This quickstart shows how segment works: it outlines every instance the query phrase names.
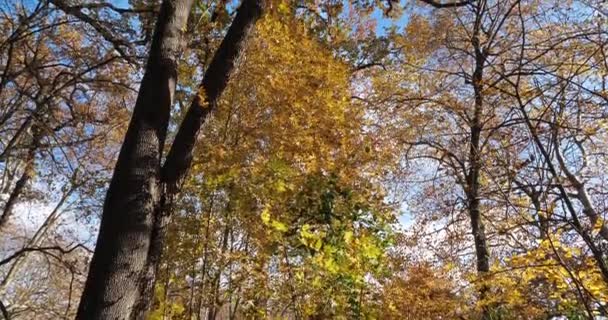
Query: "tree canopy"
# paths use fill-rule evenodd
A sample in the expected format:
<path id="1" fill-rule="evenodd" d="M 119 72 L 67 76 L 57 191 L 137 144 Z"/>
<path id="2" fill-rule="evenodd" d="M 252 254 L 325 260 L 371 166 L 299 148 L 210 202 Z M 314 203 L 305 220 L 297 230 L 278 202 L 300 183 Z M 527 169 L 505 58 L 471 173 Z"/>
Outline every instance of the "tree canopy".
<path id="1" fill-rule="evenodd" d="M 113 1 L 71 0 L 17 0 L 0 3 L 0 279 L 0 319 L 493 319 L 602 319 L 608 316 L 608 137 L 608 6 L 601 0 L 380 0 L 376 1 L 206 0 Z"/>

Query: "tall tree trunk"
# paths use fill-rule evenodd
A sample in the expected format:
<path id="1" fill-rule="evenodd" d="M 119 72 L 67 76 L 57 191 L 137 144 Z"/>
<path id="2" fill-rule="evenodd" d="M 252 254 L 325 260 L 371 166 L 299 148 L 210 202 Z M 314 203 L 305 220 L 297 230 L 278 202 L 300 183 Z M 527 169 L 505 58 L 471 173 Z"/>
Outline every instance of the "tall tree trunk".
<path id="1" fill-rule="evenodd" d="M 153 225 L 153 218 L 161 198 L 160 177 L 160 165 L 177 78 L 177 60 L 182 48 L 181 34 L 186 25 L 193 0 L 164 0 L 161 6 L 152 41 L 147 64 L 132 117 L 117 161 L 112 179 L 105 199 L 98 239 L 76 318 L 84 320 L 101 319 L 142 319 L 145 315 L 135 308 L 139 298 L 145 275 Z"/>
<path id="2" fill-rule="evenodd" d="M 205 73 L 197 95 L 189 108 L 175 138 L 162 169 L 162 184 L 164 193 L 157 213 L 154 218 L 151 244 L 148 258 L 146 279 L 143 284 L 141 303 L 149 305 L 153 294 L 154 281 L 164 245 L 166 233 L 166 227 L 169 221 L 175 198 L 181 189 L 181 183 L 189 170 L 192 160 L 192 154 L 197 137 L 201 127 L 208 115 L 215 107 L 221 95 L 227 84 L 236 62 L 242 53 L 250 32 L 262 14 L 265 0 L 243 0 L 233 21 Z"/>
<path id="3" fill-rule="evenodd" d="M 467 175 L 467 197 L 471 228 L 475 246 L 477 271 L 481 281 L 485 281 L 485 276 L 489 271 L 489 253 L 487 245 L 484 225 L 481 214 L 480 207 L 480 173 L 482 164 L 481 159 L 480 140 L 483 127 L 482 123 L 483 105 L 483 70 L 485 62 L 485 55 L 479 41 L 479 35 L 481 19 L 481 14 L 478 15 L 471 42 L 475 51 L 475 67 L 472 78 L 472 84 L 474 91 L 474 109 L 470 124 L 469 171 Z M 488 285 L 484 283 L 480 288 L 480 301 L 487 297 Z M 484 308 L 482 318 L 489 319 L 489 312 L 487 308 Z M 484 9 L 479 8 L 480 12 Z"/>
<path id="4" fill-rule="evenodd" d="M 489 254 L 486 239 L 485 229 L 480 210 L 480 177 L 481 161 L 479 152 L 481 128 L 479 119 L 477 114 L 480 109 L 476 104 L 475 109 L 476 115 L 473 120 L 473 124 L 471 128 L 470 150 L 469 151 L 470 167 L 467 179 L 467 194 L 468 208 L 470 219 L 472 235 L 473 235 L 476 255 L 476 265 L 477 271 L 482 280 L 485 274 L 489 273 Z M 484 299 L 488 289 L 486 285 L 482 285 L 480 289 L 480 299 Z"/>
<path id="5" fill-rule="evenodd" d="M 76 319 L 144 319 L 152 303 L 154 283 L 164 243 L 167 223 L 174 197 L 179 191 L 178 183 L 185 176 L 190 165 L 192 151 L 200 126 L 214 106 L 225 87 L 250 30 L 262 12 L 262 0 L 245 0 L 241 6 L 219 49 L 207 70 L 200 91 L 204 93 L 206 100 L 202 101 L 199 95 L 193 102 L 181 126 L 161 173 L 161 161 L 170 111 L 173 100 L 177 74 L 177 57 L 181 48 L 180 33 L 186 24 L 192 0 L 165 0 L 162 4 L 154 34 L 148 62 L 134 111 L 115 169 L 111 184 L 106 197 L 98 240 Z"/>

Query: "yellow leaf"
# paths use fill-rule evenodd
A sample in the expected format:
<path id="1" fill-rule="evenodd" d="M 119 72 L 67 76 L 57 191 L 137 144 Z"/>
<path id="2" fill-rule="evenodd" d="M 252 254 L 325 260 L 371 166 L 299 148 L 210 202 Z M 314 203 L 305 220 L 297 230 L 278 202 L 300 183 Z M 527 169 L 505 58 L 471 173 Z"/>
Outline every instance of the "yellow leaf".
<path id="1" fill-rule="evenodd" d="M 266 207 L 261 213 L 261 218 L 264 223 L 267 224 L 270 222 L 270 213 L 268 208 Z"/>
<path id="2" fill-rule="evenodd" d="M 283 1 L 279 4 L 278 9 L 278 11 L 283 14 L 289 13 L 289 5 L 285 2 L 287 1 Z"/>
<path id="3" fill-rule="evenodd" d="M 346 243 L 350 243 L 352 241 L 353 233 L 352 231 L 346 231 L 344 234 L 344 240 Z"/>
<path id="4" fill-rule="evenodd" d="M 322 245 L 322 240 L 319 238 L 315 241 L 313 249 L 314 248 L 317 251 L 319 251 Z"/>
<path id="5" fill-rule="evenodd" d="M 599 233 L 604 224 L 604 219 L 600 218 L 598 218 L 594 224 L 593 227 L 593 232 L 598 233 Z"/>
<path id="6" fill-rule="evenodd" d="M 276 220 L 273 220 L 271 224 L 273 228 L 280 232 L 286 232 L 288 229 L 286 225 Z"/>

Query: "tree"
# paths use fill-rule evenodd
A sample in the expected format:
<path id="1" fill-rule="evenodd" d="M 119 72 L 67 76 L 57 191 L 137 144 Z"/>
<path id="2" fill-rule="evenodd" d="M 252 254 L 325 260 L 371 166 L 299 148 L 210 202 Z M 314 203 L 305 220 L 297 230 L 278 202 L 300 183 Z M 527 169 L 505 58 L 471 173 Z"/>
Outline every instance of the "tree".
<path id="1" fill-rule="evenodd" d="M 177 186 L 190 164 L 191 153 L 199 128 L 209 110 L 213 109 L 226 84 L 249 30 L 261 13 L 262 3 L 258 1 L 244 1 L 217 53 L 207 70 L 199 92 L 182 124 L 162 170 L 161 164 L 171 108 L 174 98 L 177 76 L 178 56 L 182 47 L 181 30 L 185 28 L 192 0 L 177 1 L 164 1 L 161 6 L 151 44 L 148 60 L 131 121 L 122 146 L 105 202 L 99 235 L 77 317 L 81 319 L 114 318 L 141 318 L 145 316 L 150 302 L 157 264 L 162 247 L 164 229 L 174 194 L 179 191 Z"/>
<path id="2" fill-rule="evenodd" d="M 0 206 L 0 233 L 3 259 L 0 282 L 0 294 L 10 316 L 32 317 L 45 300 L 48 313 L 72 314 L 74 303 L 57 302 L 56 296 L 67 296 L 77 292 L 82 280 L 82 266 L 87 253 L 84 239 L 76 234 L 81 222 L 97 210 L 99 191 L 108 175 L 117 142 L 113 135 L 120 131 L 127 112 L 123 105 L 131 96 L 129 65 L 103 43 L 83 23 L 70 17 L 47 2 L 27 3 L 17 1 L 2 5 L 0 49 L 1 72 L 0 98 L 2 102 L 0 148 L 1 195 Z M 73 276 L 73 286 L 56 286 L 54 275 Z M 69 255 L 60 253 L 72 249 Z M 66 226 L 67 221 L 74 221 L 72 225 Z"/>
<path id="3" fill-rule="evenodd" d="M 564 281 L 572 283 L 577 309 L 588 315 L 603 310 L 601 299 L 585 290 L 590 278 L 593 287 L 602 288 L 603 261 L 600 241 L 593 239 L 592 224 L 601 232 L 602 225 L 592 211 L 577 204 L 567 206 L 570 197 L 586 199 L 584 192 L 576 191 L 577 184 L 559 172 L 559 150 L 555 144 L 571 143 L 568 159 L 560 161 L 574 167 L 585 160 L 575 141 L 585 139 L 582 134 L 575 138 L 555 135 L 568 127 L 581 134 L 586 126 L 579 116 L 569 117 L 576 123 L 562 127 L 563 117 L 549 116 L 563 99 L 540 98 L 554 90 L 561 91 L 557 83 L 569 82 L 586 93 L 575 98 L 565 98 L 573 110 L 583 107 L 587 92 L 597 99 L 595 107 L 601 105 L 601 97 L 596 95 L 602 82 L 592 74 L 577 79 L 578 73 L 598 68 L 600 47 L 595 23 L 584 23 L 582 17 L 571 30 L 562 22 L 571 19 L 565 9 L 539 2 L 504 2 L 478 1 L 455 10 L 417 11 L 411 15 L 403 35 L 396 30 L 388 30 L 393 55 L 384 61 L 385 70 L 378 69 L 371 72 L 373 89 L 359 96 L 388 128 L 381 132 L 404 144 L 405 180 L 420 180 L 405 185 L 414 192 L 409 194 L 409 207 L 419 218 L 412 228 L 418 232 L 412 238 L 425 243 L 440 260 L 463 269 L 471 263 L 469 244 L 462 235 L 466 227 L 461 212 L 467 212 L 479 276 L 467 278 L 480 292 L 479 306 L 485 318 L 518 314 L 514 303 L 491 299 L 495 294 L 503 290 L 493 275 L 511 271 L 502 261 L 523 251 L 535 251 L 552 233 L 562 236 L 555 244 L 566 243 L 570 250 L 588 252 L 576 258 L 583 266 L 594 260 L 596 268 L 581 278 L 573 271 L 581 266 L 568 263 L 559 250 L 550 254 L 557 261 L 552 271 L 563 272 Z M 542 303 L 555 304 L 555 299 L 546 293 Z M 523 112 L 514 91 L 525 97 Z M 480 210 L 481 221 L 476 220 L 475 207 Z M 534 279 L 550 287 L 546 280 Z M 533 112 L 527 120 L 523 113 Z M 548 152 L 539 155 L 542 146 Z M 485 235 L 479 232 L 484 223 Z M 534 83 L 547 85 L 538 88 Z M 543 15 L 549 9 L 551 14 Z"/>
<path id="4" fill-rule="evenodd" d="M 261 20 L 239 67 L 203 136 L 205 143 L 196 147 L 192 177 L 187 180 L 184 193 L 179 199 L 174 223 L 169 227 L 167 256 L 163 260 L 160 280 L 157 286 L 157 307 L 152 316 L 156 318 L 222 318 L 291 316 L 298 317 L 360 316 L 373 314 L 374 286 L 365 277 L 382 277 L 382 250 L 389 242 L 388 222 L 392 219 L 391 209 L 380 202 L 381 188 L 365 178 L 375 170 L 370 152 L 354 147 L 370 139 L 364 133 L 363 105 L 350 103 L 348 97 L 348 67 L 306 31 L 304 21 L 281 12 L 271 11 Z M 331 292 L 330 304 L 322 304 L 327 292 Z"/>
<path id="5" fill-rule="evenodd" d="M 370 1 L 269 1 L 167 0 L 159 4 L 136 0 L 127 3 L 53 0 L 0 4 L 0 177 L 0 313 L 12 319 L 49 318 L 134 318 L 171 319 L 306 318 L 518 319 L 593 318 L 608 315 L 606 241 L 607 177 L 606 10 L 605 4 L 590 0 L 564 2 L 528 0 Z M 101 211 L 103 224 L 95 254 L 90 248 Z M 92 253 L 94 258 L 87 281 L 85 268 Z M 84 288 L 80 309 L 74 302 Z M 127 129 L 129 110 L 135 111 Z"/>

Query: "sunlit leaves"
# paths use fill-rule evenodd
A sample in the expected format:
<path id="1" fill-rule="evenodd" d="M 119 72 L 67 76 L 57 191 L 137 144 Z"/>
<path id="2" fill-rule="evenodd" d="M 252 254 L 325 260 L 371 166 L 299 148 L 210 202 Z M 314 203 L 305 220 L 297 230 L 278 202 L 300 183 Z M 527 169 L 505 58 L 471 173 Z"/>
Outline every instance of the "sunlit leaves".
<path id="1" fill-rule="evenodd" d="M 191 178 L 187 183 L 181 214 L 176 218 L 170 242 L 167 275 L 176 274 L 183 286 L 190 286 L 206 308 L 225 301 L 223 294 L 234 294 L 242 300 L 238 313 L 257 318 L 285 311 L 303 316 L 346 315 L 371 303 L 372 278 L 379 277 L 384 250 L 390 243 L 390 224 L 393 218 L 392 208 L 384 203 L 382 188 L 370 180 L 366 171 L 375 155 L 359 147 L 366 139 L 363 105 L 350 103 L 350 69 L 333 55 L 330 49 L 319 43 L 298 20 L 281 12 L 269 14 L 260 21 L 245 55 L 201 138 Z M 359 291 L 368 291 L 361 300 L 354 297 Z M 332 292 L 330 303 L 319 303 L 327 299 L 327 292 Z M 169 291 L 178 289 L 178 283 L 168 285 Z M 218 285 L 216 280 L 225 277 L 230 280 Z M 269 306 L 263 301 L 274 301 Z"/>

